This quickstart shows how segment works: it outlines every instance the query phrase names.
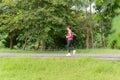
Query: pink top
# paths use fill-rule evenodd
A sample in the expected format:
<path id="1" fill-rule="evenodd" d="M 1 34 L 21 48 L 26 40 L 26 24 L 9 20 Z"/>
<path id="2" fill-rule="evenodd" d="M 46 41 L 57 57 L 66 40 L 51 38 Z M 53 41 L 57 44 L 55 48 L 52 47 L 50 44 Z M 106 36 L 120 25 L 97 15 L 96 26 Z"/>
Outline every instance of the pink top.
<path id="1" fill-rule="evenodd" d="M 73 37 L 72 32 L 68 32 L 67 37 L 68 35 L 68 40 L 73 40 Z"/>

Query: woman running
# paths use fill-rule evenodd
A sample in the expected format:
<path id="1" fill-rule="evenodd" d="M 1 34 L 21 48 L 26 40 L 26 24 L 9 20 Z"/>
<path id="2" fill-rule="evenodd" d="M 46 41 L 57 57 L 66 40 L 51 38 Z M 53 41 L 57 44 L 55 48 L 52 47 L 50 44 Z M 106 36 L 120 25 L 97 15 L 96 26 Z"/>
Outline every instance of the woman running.
<path id="1" fill-rule="evenodd" d="M 67 44 L 68 54 L 65 56 L 71 56 L 70 51 L 71 53 L 71 45 L 73 40 L 73 36 L 72 31 L 70 26 L 67 26 L 68 33 L 66 37 L 67 39 Z"/>

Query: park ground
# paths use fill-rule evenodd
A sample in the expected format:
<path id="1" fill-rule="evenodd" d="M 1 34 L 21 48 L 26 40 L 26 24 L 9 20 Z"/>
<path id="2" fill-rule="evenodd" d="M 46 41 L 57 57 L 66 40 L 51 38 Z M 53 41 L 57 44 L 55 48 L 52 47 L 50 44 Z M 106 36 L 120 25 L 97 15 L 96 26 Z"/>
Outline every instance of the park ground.
<path id="1" fill-rule="evenodd" d="M 120 63 L 119 61 L 115 61 L 101 60 L 88 57 L 80 58 L 37 58 L 27 57 L 25 58 L 21 57 L 9 58 L 1 57 L 0 60 L 0 80 L 120 80 L 120 76 L 119 78 L 120 72 Z"/>
<path id="2" fill-rule="evenodd" d="M 120 76 L 119 78 L 120 72 L 120 64 L 119 60 L 111 60 L 99 59 L 91 57 L 79 57 L 75 58 L 63 57 L 56 57 L 58 58 L 52 57 L 43 58 L 41 57 L 36 57 L 28 56 L 22 57 L 24 56 L 11 57 L 7 56 L 9 57 L 0 57 L 0 80 L 120 80 Z M 0 53 L 5 54 L 6 54 L 6 52 L 10 54 L 21 54 L 28 53 L 28 55 L 31 54 L 38 53 L 36 54 L 46 53 L 53 54 L 57 52 L 58 52 L 63 55 L 66 51 L 48 51 L 44 52 L 38 51 L 37 52 L 33 51 L 12 50 L 6 49 L 2 49 L 1 48 Z M 77 50 L 78 54 L 86 54 L 90 53 L 97 54 L 104 54 L 102 53 L 109 54 L 109 53 L 112 54 L 117 53 L 119 56 L 120 51 L 119 50 L 103 49 L 91 49 L 87 50 Z"/>

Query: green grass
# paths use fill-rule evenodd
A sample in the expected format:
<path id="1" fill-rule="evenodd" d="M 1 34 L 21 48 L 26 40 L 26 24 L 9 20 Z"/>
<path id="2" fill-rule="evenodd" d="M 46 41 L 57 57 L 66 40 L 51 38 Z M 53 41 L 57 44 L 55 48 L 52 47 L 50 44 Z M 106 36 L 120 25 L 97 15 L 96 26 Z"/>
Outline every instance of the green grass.
<path id="1" fill-rule="evenodd" d="M 38 50 L 28 50 L 16 49 L 2 48 L 4 49 L 0 49 L 0 53 L 1 52 L 5 53 L 3 52 L 15 53 L 66 53 L 68 51 L 62 50 L 58 50 L 60 51 L 56 50 L 48 50 L 44 51 Z"/>
<path id="2" fill-rule="evenodd" d="M 14 49 L 10 50 L 12 49 L 8 49 L 4 48 L 6 49 L 0 49 L 0 52 L 4 52 L 15 53 L 59 53 L 63 54 L 67 53 L 67 50 L 58 50 L 60 51 L 56 50 L 48 50 L 44 51 L 38 50 L 39 51 L 31 50 L 24 50 L 18 49 Z M 109 54 L 118 54 L 116 53 L 120 54 L 120 50 L 118 49 L 76 49 L 77 53 L 89 54 L 93 53 L 94 54 L 104 54 L 102 53 Z"/>
<path id="3" fill-rule="evenodd" d="M 118 53 L 119 55 L 120 51 L 119 49 L 78 49 L 77 52 L 80 53 L 88 53 L 86 54 L 90 53 L 91 55 L 91 53 L 98 54 L 105 54 L 103 53 L 108 54 L 117 54 Z"/>
<path id="4" fill-rule="evenodd" d="M 116 61 L 111 61 L 99 60 L 91 58 L 56 58 L 21 58 L 17 57 L 19 58 L 0 58 L 0 80 L 120 80 L 120 62 Z"/>

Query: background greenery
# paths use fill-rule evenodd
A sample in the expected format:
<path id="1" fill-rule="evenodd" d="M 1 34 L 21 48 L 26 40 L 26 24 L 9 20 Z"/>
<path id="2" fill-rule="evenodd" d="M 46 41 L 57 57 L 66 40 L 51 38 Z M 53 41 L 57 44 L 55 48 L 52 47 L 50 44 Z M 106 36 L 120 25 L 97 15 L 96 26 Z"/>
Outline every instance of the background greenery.
<path id="1" fill-rule="evenodd" d="M 4 0 L 0 0 L 0 48 L 21 49 L 28 50 L 33 49 L 37 50 L 39 49 L 44 50 L 48 49 L 49 50 L 61 50 L 66 49 L 66 40 L 65 36 L 67 32 L 66 27 L 68 24 L 72 26 L 72 29 L 74 33 L 74 42 L 73 44 L 74 48 L 82 49 L 85 48 L 89 49 L 90 48 L 106 48 L 106 47 L 118 49 L 120 48 L 120 43 L 119 38 L 120 40 L 120 33 L 119 28 L 120 22 L 119 24 L 120 19 L 119 16 L 120 12 L 119 7 L 120 9 L 120 1 L 118 0 L 31 0 Z M 95 12 L 92 12 L 92 4 L 94 4 Z M 87 8 L 89 7 L 90 9 Z"/>

